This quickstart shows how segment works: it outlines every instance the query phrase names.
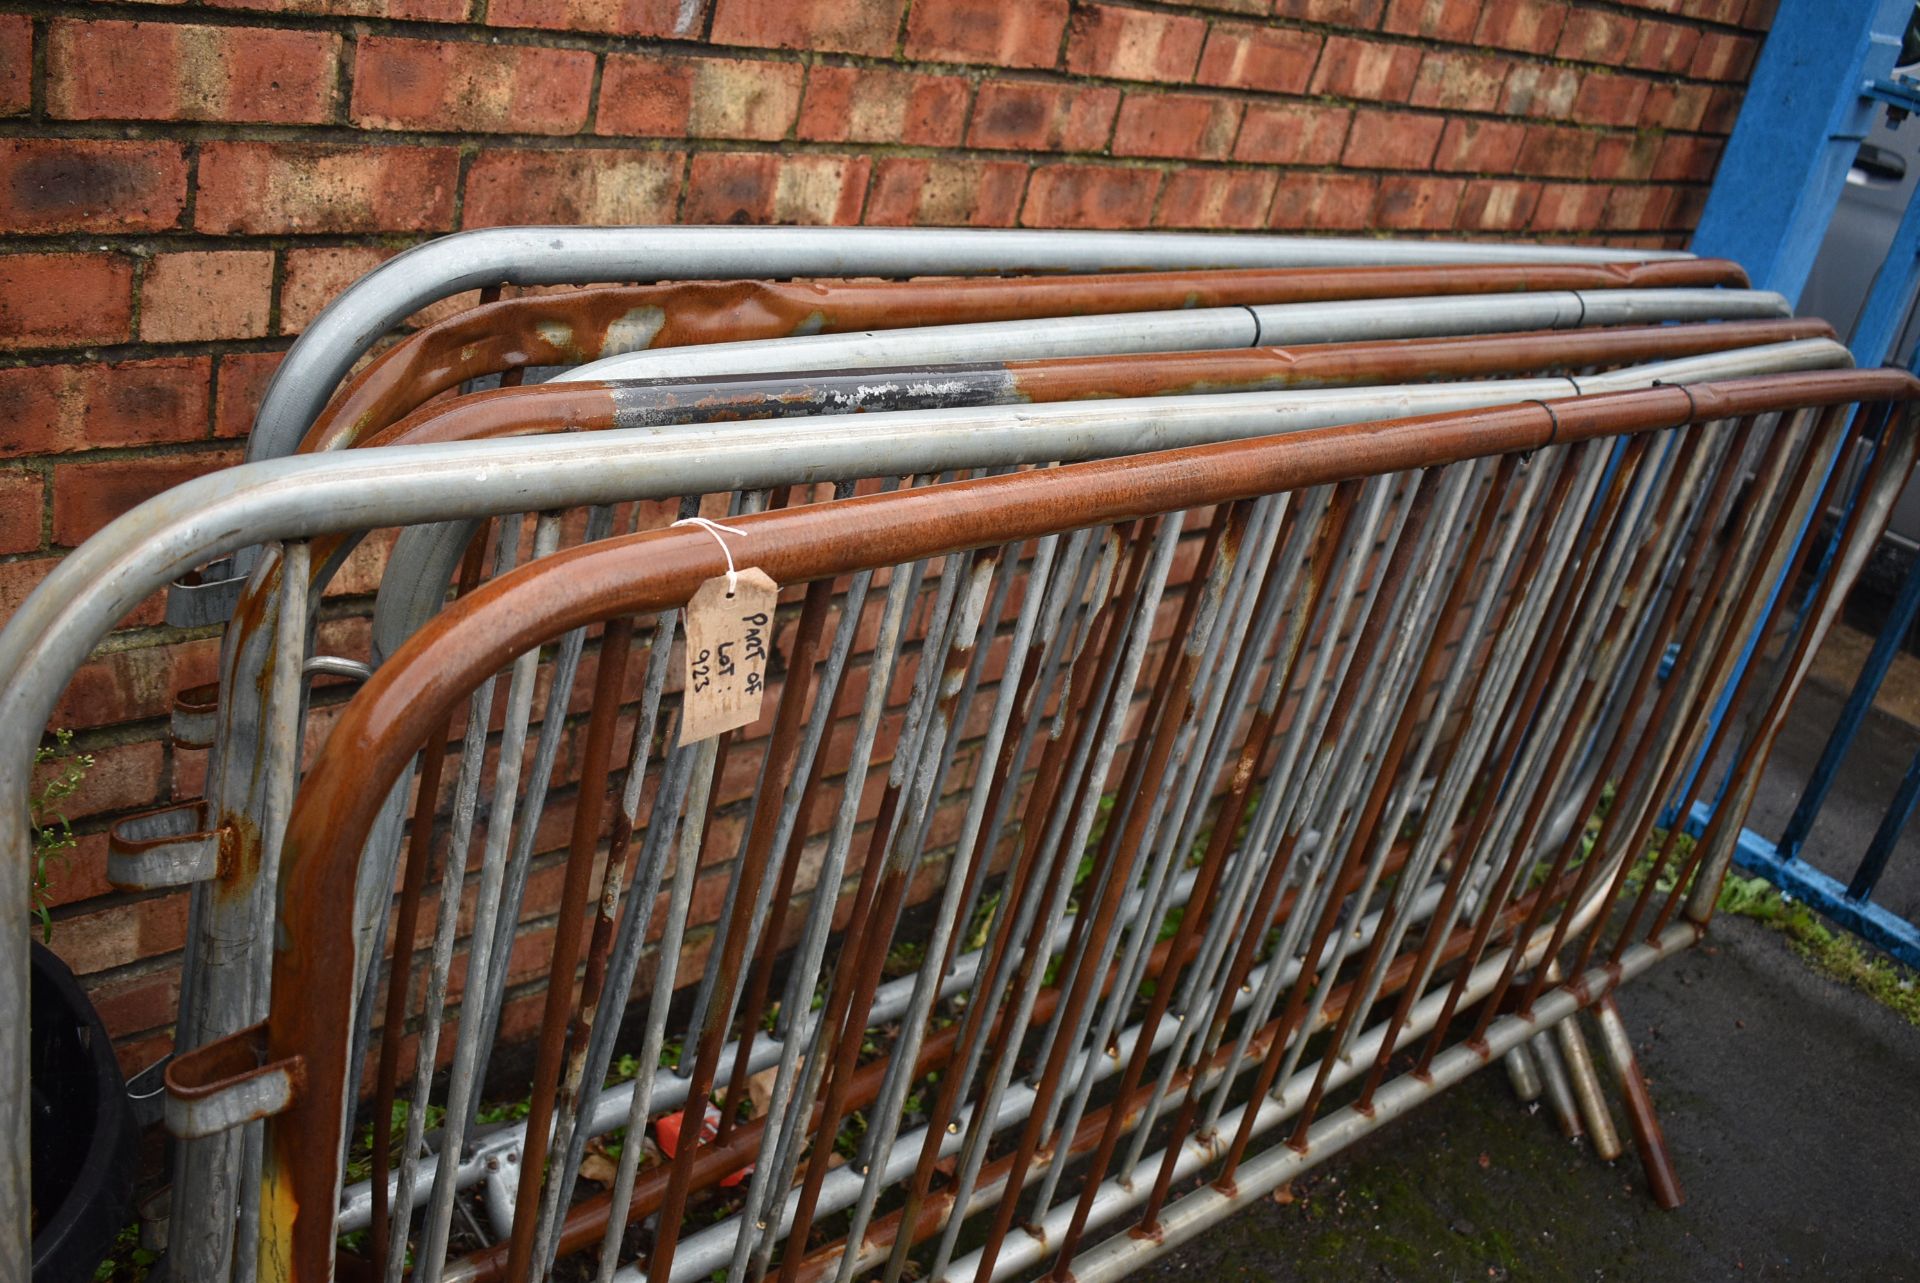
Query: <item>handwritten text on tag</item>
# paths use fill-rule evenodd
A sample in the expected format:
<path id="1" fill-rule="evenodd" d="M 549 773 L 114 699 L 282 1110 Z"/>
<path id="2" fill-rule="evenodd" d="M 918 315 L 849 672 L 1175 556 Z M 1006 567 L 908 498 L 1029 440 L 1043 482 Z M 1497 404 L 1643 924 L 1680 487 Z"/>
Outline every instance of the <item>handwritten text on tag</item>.
<path id="1" fill-rule="evenodd" d="M 778 587 L 763 570 L 750 568 L 739 571 L 732 595 L 728 596 L 728 576 L 722 574 L 704 582 L 689 600 L 685 614 L 686 668 L 680 745 L 688 745 L 754 722 L 759 714 L 765 687 L 765 671 L 772 640 Z"/>

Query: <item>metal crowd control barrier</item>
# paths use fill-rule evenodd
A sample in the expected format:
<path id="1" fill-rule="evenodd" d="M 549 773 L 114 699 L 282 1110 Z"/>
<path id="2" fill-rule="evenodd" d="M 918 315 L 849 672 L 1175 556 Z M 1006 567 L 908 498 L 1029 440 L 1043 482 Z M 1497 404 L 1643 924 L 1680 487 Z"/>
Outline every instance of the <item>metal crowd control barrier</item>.
<path id="1" fill-rule="evenodd" d="M 760 1273 L 808 1279 L 919 1263 L 941 1278 L 1114 1278 L 1558 1022 L 1700 934 L 1783 709 L 1914 462 L 1911 377 L 1831 371 L 1587 396 L 1285 435 L 762 512 L 766 487 L 789 483 L 775 448 L 707 453 L 711 490 L 740 492 L 729 531 L 662 530 L 559 551 L 475 588 L 404 645 L 349 702 L 292 804 L 269 1020 L 174 1062 L 169 1111 L 189 1133 L 268 1118 L 258 1246 L 262 1278 L 331 1278 L 351 1062 L 356 931 L 342 912 L 391 805 L 407 806 L 412 765 L 445 749 L 450 718 L 470 705 L 457 797 L 479 790 L 492 676 L 512 669 L 487 835 L 513 823 L 539 648 L 580 627 L 602 626 L 511 1240 L 447 1268 L 456 1182 L 441 1168 L 412 1258 L 416 1278 L 541 1277 L 556 1252 L 597 1251 L 601 1279 Z M 546 442 L 508 483 L 501 443 L 408 447 L 248 468 L 266 483 L 224 495 L 213 477 L 145 516 L 209 506 L 227 544 L 291 527 L 299 504 L 353 499 L 352 529 L 452 480 L 547 513 L 567 494 L 616 495 L 614 434 Z M 677 746 L 668 676 L 678 607 L 737 563 L 789 586 L 776 695 L 756 734 Z M 642 1179 L 640 1132 L 659 1111 L 639 1079 L 610 1197 L 571 1204 L 606 1039 L 624 1009 L 663 883 L 672 895 L 654 953 L 641 1063 L 685 1027 L 678 1149 Z M 1830 487 L 1831 463 L 1871 431 L 1881 440 L 1856 524 L 1780 669 L 1745 669 L 1730 692 L 1751 733 L 1707 719 L 1749 627 L 1783 620 L 1766 587 L 1806 555 L 1793 533 Z M 692 1021 L 677 1023 L 674 974 L 728 756 L 744 749 L 760 767 Z M 1671 834 L 1643 861 L 1660 812 L 1704 787 L 1682 776 L 1695 751 L 1727 764 L 1728 803 L 1690 850 Z M 888 571 L 857 714 L 835 721 L 852 629 Z M 881 975 L 897 940 L 925 940 L 904 1011 L 876 1024 Z M 1609 1036 L 1643 1157 L 1670 1183 L 1629 1047 Z M 445 1145 L 458 1149 L 478 1055 L 465 1020 L 445 1094 Z M 482 983 L 504 861 L 485 863 L 466 984 Z M 780 1048 L 765 1117 L 737 1116 L 757 1043 Z M 812 441 L 827 477 L 863 475 L 838 434 Z M 605 861 L 598 859 L 618 740 L 631 743 Z M 908 702 L 888 764 L 876 736 L 894 690 Z M 900 445 L 916 481 L 938 476 L 952 457 Z M 932 1099 L 919 1133 L 893 1130 L 916 1088 Z M 398 1278 L 409 1226 L 371 1244 Z M 645 669 L 636 725 L 619 724 L 632 666 Z M 834 805 L 823 854 L 803 841 L 822 799 Z M 410 1120 L 432 1101 L 434 1058 L 426 1048 Z M 751 1163 L 744 1203 L 717 1201 L 716 1186 Z M 710 1095 L 726 1082 L 717 1136 L 698 1140 Z M 1197 550 L 1198 577 L 1170 595 L 1172 564 Z M 938 893 L 930 921 L 909 909 L 916 878 Z M 980 1247 L 955 1259 L 969 1217 L 987 1224 Z M 1081 1188 L 1056 1200 L 1064 1167 L 1084 1157 Z M 427 1003 L 450 961 L 436 934 Z M 944 798 L 965 812 L 956 829 L 932 824 Z M 871 1106 L 874 1126 L 847 1133 L 851 1111 Z M 956 953 L 978 952 L 955 993 Z M 622 1241 L 647 1216 L 638 1256 Z"/>
<path id="2" fill-rule="evenodd" d="M 212 848 L 205 834 L 226 834 L 221 841 L 253 847 L 247 858 L 229 861 L 241 873 L 225 878 L 219 897 L 197 893 L 195 943 L 205 934 L 208 943 L 192 961 L 183 1005 L 179 1047 L 188 1047 L 243 1026 L 252 1012 L 263 1013 L 265 955 L 237 947 L 249 931 L 261 936 L 273 918 L 264 890 L 273 885 L 278 827 L 275 799 L 296 767 L 292 759 L 298 738 L 298 684 L 281 691 L 288 704 L 280 713 L 263 697 L 269 672 L 299 672 L 306 661 L 286 664 L 286 640 L 300 641 L 300 632 L 284 633 L 276 621 L 277 564 L 271 561 L 255 574 L 255 594 L 245 606 L 222 672 L 225 691 L 216 720 L 226 733 L 219 743 L 212 804 L 206 814 L 173 812 L 130 826 L 143 859 L 162 862 L 170 879 L 183 869 L 202 877 L 205 871 L 170 857 L 184 842 Z M 242 1203 L 252 1182 L 249 1161 L 231 1151 L 229 1141 L 182 1149 L 183 1168 L 177 1180 L 177 1223 L 173 1237 L 177 1258 L 214 1272 L 225 1257 L 225 1237 L 214 1225 L 236 1182 Z M 1397 398 L 1297 398 L 1291 423 L 1326 423 L 1401 411 L 1410 405 L 1482 405 L 1533 394 L 1549 396 L 1567 391 L 1567 380 L 1546 380 L 1532 384 L 1479 384 L 1472 389 L 1416 388 Z M 1670 363 L 1632 376 L 1638 383 L 1665 377 L 1674 380 L 1769 369 L 1830 365 L 1844 356 L 1831 342 L 1799 342 L 1693 363 Z M 1589 364 L 1612 353 L 1680 351 L 1808 329 L 1804 322 L 1727 326 L 1724 335 L 1665 329 L 1655 336 L 1613 336 L 1585 353 Z M 1514 360 L 1512 345 L 1568 360 L 1581 349 L 1567 340 L 1540 337 L 1493 345 L 1466 364 Z M 365 933 L 385 921 L 377 906 L 384 905 L 393 878 L 374 875 L 364 889 L 357 915 Z M 1388 352 L 1384 367 L 1444 376 L 1446 365 L 1420 365 L 1431 353 L 1417 350 Z M 446 574 L 418 576 L 397 556 L 395 581 L 406 592 L 436 593 Z M 509 905 L 516 905 L 532 847 L 532 830 L 522 830 L 516 842 Z M 545 779 L 559 742 L 551 719 L 543 728 L 534 776 Z M 313 567 L 313 592 L 318 593 L 347 548 L 335 545 Z M 1724 291 L 1716 301 L 1735 312 L 1747 307 L 1771 308 L 1772 303 Z M 554 398 L 551 389 L 499 395 L 499 404 Z M 145 838 L 157 822 L 178 840 L 157 849 Z M 569 676 L 578 661 L 578 640 L 569 640 L 560 669 Z M 1062 406 L 1043 424 L 1082 421 L 1084 414 Z M 1265 359 L 1244 364 L 1241 369 L 1271 377 L 1273 352 Z M 119 879 L 132 883 L 141 876 L 129 859 L 121 861 Z M 1167 357 L 1171 386 L 1181 386 L 1180 357 Z M 568 410 L 568 427 L 595 426 L 595 421 Z M 1209 357 L 1215 385 L 1226 377 L 1217 369 L 1226 352 Z M 1655 291 L 1644 302 L 1665 316 L 1665 299 Z M 494 976 L 491 1012 L 496 1019 L 501 981 Z M 1359 353 L 1330 350 L 1325 353 L 1352 363 Z M 1285 409 L 1286 397 L 1267 405 L 1247 409 Z M 1055 391 L 1070 395 L 1074 384 L 1056 381 Z M 466 542 L 459 533 L 446 549 Z M 439 417 L 455 417 L 463 403 Z M 968 424 L 955 423 L 946 430 L 964 430 Z M 503 932 L 511 933 L 511 920 L 503 920 Z M 1082 364 L 1098 374 L 1098 362 Z M 780 409 L 796 409 L 783 397 Z"/>

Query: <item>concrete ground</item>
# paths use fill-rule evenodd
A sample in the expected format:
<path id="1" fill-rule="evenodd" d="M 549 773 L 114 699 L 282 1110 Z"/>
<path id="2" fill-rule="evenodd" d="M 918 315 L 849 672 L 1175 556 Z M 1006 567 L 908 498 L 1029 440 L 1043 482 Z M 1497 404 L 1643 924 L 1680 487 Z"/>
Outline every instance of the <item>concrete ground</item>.
<path id="1" fill-rule="evenodd" d="M 1783 935 L 1750 921 L 1722 917 L 1705 944 L 1664 964 L 1622 991 L 1620 1002 L 1652 1090 L 1686 1197 L 1682 1208 L 1664 1213 L 1653 1204 L 1632 1148 L 1615 1163 L 1600 1163 L 1586 1142 L 1565 1141 L 1545 1110 L 1519 1105 L 1502 1070 L 1491 1069 L 1293 1185 L 1285 1203 L 1265 1199 L 1139 1274 L 1140 1279 L 1439 1280 L 1615 1281 L 1920 1280 L 1920 1028 L 1802 962 Z M 1810 846 L 1807 857 L 1845 879 L 1920 738 L 1897 704 L 1872 716 Z M 1824 686 L 1808 686 L 1749 822 L 1760 832 L 1779 833 L 1851 679 L 1843 662 L 1823 665 Z M 1888 877 L 1886 904 L 1911 917 L 1920 907 L 1920 839 L 1911 832 Z M 1920 695 L 1920 682 L 1903 666 L 1889 683 L 1901 699 Z"/>

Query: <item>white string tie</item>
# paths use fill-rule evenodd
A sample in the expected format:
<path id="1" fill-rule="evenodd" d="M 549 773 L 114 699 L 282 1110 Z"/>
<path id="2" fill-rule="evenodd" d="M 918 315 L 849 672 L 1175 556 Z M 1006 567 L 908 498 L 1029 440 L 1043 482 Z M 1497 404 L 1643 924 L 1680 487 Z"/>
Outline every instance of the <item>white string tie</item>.
<path id="1" fill-rule="evenodd" d="M 674 521 L 673 526 L 695 526 L 712 535 L 720 546 L 726 559 L 727 595 L 730 599 L 736 594 L 738 573 L 730 547 L 721 532 L 737 535 L 747 534 L 745 530 L 720 523 L 704 517 L 695 516 Z"/>

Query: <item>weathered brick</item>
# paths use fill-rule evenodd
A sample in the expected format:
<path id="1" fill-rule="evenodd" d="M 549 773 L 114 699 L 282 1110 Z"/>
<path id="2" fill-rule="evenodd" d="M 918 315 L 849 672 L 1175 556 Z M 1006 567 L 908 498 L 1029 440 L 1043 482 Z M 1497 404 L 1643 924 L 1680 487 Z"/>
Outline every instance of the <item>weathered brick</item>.
<path id="1" fill-rule="evenodd" d="M 1569 12 L 1554 51 L 1557 57 L 1615 66 L 1623 62 L 1632 44 L 1638 19 L 1604 10 L 1581 8 Z"/>
<path id="2" fill-rule="evenodd" d="M 1465 185 L 1464 180 L 1421 176 L 1394 176 L 1381 179 L 1373 217 L 1378 226 L 1396 230 L 1438 231 L 1452 228 Z"/>
<path id="3" fill-rule="evenodd" d="M 1056 151 L 1098 151 L 1106 147 L 1122 95 L 1118 89 L 1102 86 L 1076 86 L 1018 81 L 988 81 L 979 86 L 966 143 L 970 147 Z"/>
<path id="4" fill-rule="evenodd" d="M 1445 172 L 1502 173 L 1510 171 L 1517 157 L 1524 137 L 1525 127 L 1509 121 L 1470 119 L 1448 120 L 1432 168 Z"/>
<path id="5" fill-rule="evenodd" d="M 1509 59 L 1495 55 L 1479 55 L 1448 51 L 1432 51 L 1424 55 L 1409 100 L 1411 105 L 1453 111 L 1493 112 L 1499 103 L 1505 81 L 1513 65 Z"/>
<path id="6" fill-rule="evenodd" d="M 871 163 L 864 158 L 817 155 L 783 155 L 739 153 L 703 153 L 694 155 L 681 222 L 691 223 L 851 224 L 859 221 Z"/>
<path id="7" fill-rule="evenodd" d="M 1468 182 L 1459 204 L 1455 226 L 1466 231 L 1519 231 L 1527 227 L 1539 199 L 1541 185 L 1533 182 L 1505 180 L 1474 180 Z"/>
<path id="8" fill-rule="evenodd" d="M 473 0 L 204 0 L 210 7 L 220 9 L 246 9 L 280 13 L 315 14 L 444 22 L 463 22 L 469 19 Z M 495 0 L 495 8 L 506 0 Z"/>
<path id="9" fill-rule="evenodd" d="M 44 501 L 44 482 L 39 473 L 9 469 L 0 469 L 0 554 L 12 554 L 38 550 L 41 546 L 42 516 Z M 5 397 L 4 386 L 0 384 L 0 399 Z"/>
<path id="10" fill-rule="evenodd" d="M 1681 135 L 1670 135 L 1663 138 L 1651 175 L 1659 180 L 1706 182 L 1712 179 L 1724 145 L 1719 139 Z"/>
<path id="11" fill-rule="evenodd" d="M 891 157 L 878 161 L 864 220 L 873 225 L 1012 226 L 1017 219 L 1027 179 L 1027 166 L 1021 162 Z"/>
<path id="12" fill-rule="evenodd" d="M 129 119 L 325 123 L 333 118 L 342 37 L 327 33 L 175 23 L 59 20 L 51 25 L 47 53 L 49 114 L 66 119 Z"/>
<path id="13" fill-rule="evenodd" d="M 249 434 L 256 411 L 274 372 L 283 358 L 283 352 L 231 353 L 221 356 L 218 361 L 214 402 L 214 437 L 224 439 L 243 438 Z"/>
<path id="14" fill-rule="evenodd" d="M 56 465 L 54 472 L 53 535 L 56 545 L 75 547 L 106 524 L 147 499 L 188 480 L 239 462 L 238 451 L 224 449 L 183 455 Z"/>
<path id="15" fill-rule="evenodd" d="M 262 337 L 268 330 L 274 259 L 272 251 L 179 252 L 157 255 L 147 266 L 141 289 L 140 337 L 146 342 L 181 342 Z"/>
<path id="16" fill-rule="evenodd" d="M 1386 32 L 1452 42 L 1464 42 L 1472 39 L 1480 13 L 1480 0 L 1391 0 L 1380 29 Z"/>
<path id="17" fill-rule="evenodd" d="M 1629 186 L 1618 186 L 1611 189 L 1600 222 L 1602 227 L 1617 230 L 1647 231 L 1664 227 L 1673 196 L 1672 189 L 1637 184 Z"/>
<path id="18" fill-rule="evenodd" d="M 1744 90 L 1736 87 L 1721 87 L 1713 90 L 1709 103 L 1699 124 L 1699 129 L 1704 132 L 1725 135 L 1730 134 L 1737 119 L 1744 96 Z"/>
<path id="19" fill-rule="evenodd" d="M 1675 74 L 1686 73 L 1702 34 L 1699 29 L 1688 25 L 1643 19 L 1639 24 L 1626 57 L 1627 64 L 1638 69 Z"/>
<path id="20" fill-rule="evenodd" d="M 339 292 L 390 256 L 385 249 L 366 246 L 339 246 L 289 250 L 284 254 L 279 305 L 279 334 L 299 334 Z"/>
<path id="21" fill-rule="evenodd" d="M 1583 130 L 1556 126 L 1528 125 L 1516 164 L 1517 171 L 1530 175 L 1560 177 L 1584 177 L 1589 170 L 1598 140 L 1597 135 Z"/>
<path id="22" fill-rule="evenodd" d="M 32 52 L 33 36 L 31 19 L 24 14 L 0 15 L 0 116 L 22 114 L 29 110 L 31 104 Z"/>
<path id="23" fill-rule="evenodd" d="M 1605 207 L 1610 188 L 1600 185 L 1561 183 L 1545 183 L 1542 187 L 1530 225 L 1535 231 L 1556 232 L 1575 232 L 1595 228 Z"/>
<path id="24" fill-rule="evenodd" d="M 130 232 L 165 230 L 176 225 L 186 204 L 188 165 L 184 148 L 177 143 L 25 138 L 0 140 L 0 225 L 14 233 L 49 233 L 73 231 Z"/>
<path id="25" fill-rule="evenodd" d="M 1211 25 L 1196 76 L 1200 84 L 1296 95 L 1306 91 L 1320 53 L 1322 38 L 1313 32 L 1246 23 L 1219 22 Z"/>
<path id="26" fill-rule="evenodd" d="M 1343 150 L 1353 115 L 1351 108 L 1285 103 L 1254 103 L 1248 107 L 1235 148 L 1235 159 L 1246 162 L 1315 166 L 1335 164 Z"/>
<path id="27" fill-rule="evenodd" d="M 639 55 L 610 55 L 604 72 L 595 132 L 605 135 L 680 136 L 767 140 L 783 138 L 793 125 L 800 103 L 804 69 L 799 63 L 719 58 L 674 58 Z"/>
<path id="28" fill-rule="evenodd" d="M 1447 122 L 1442 117 L 1380 110 L 1360 110 L 1356 114 L 1341 160 L 1344 165 L 1357 168 L 1426 169 L 1432 160 Z"/>
<path id="29" fill-rule="evenodd" d="M 698 35 L 697 24 L 702 14 L 698 9 L 690 11 L 678 0 L 490 0 L 486 11 L 488 24 L 496 26 L 532 28 L 567 32 L 588 31 L 625 36 L 691 38 Z"/>
<path id="30" fill-rule="evenodd" d="M 1035 167 L 1030 179 L 1020 222 L 1029 227 L 1108 228 L 1133 228 L 1148 225 L 1162 175 L 1154 170 L 1069 163 Z"/>
<path id="31" fill-rule="evenodd" d="M 62 919 L 55 930 L 52 948 L 77 975 L 87 975 L 179 950 L 186 941 L 187 897 L 184 891 L 104 907 L 96 911 Z"/>
<path id="32" fill-rule="evenodd" d="M 904 53 L 910 60 L 975 63 L 999 67 L 1050 67 L 1056 64 L 1069 10 L 1068 0 L 1024 0 L 1020 3 L 1008 3 L 1004 0 L 945 0 L 938 4 L 917 4 L 909 12 Z"/>
<path id="33" fill-rule="evenodd" d="M 1564 0 L 1487 0 L 1474 34 L 1474 43 L 1533 54 L 1545 54 L 1553 51 L 1568 17 L 1568 7 Z"/>
<path id="34" fill-rule="evenodd" d="M 195 221 L 199 231 L 218 234 L 334 233 L 447 230 L 451 227 L 458 158 L 455 148 L 234 142 L 211 142 L 202 147 Z"/>
<path id="35" fill-rule="evenodd" d="M 107 364 L 53 364 L 0 370 L 0 457 L 11 458 L 201 439 L 206 436 L 211 360 L 204 356 Z"/>
<path id="36" fill-rule="evenodd" d="M 474 161 L 467 175 L 463 225 L 469 227 L 540 224 L 627 225 L 673 222 L 685 159 L 683 153 L 601 149 L 551 150 L 485 150 Z"/>
<path id="37" fill-rule="evenodd" d="M 1370 227 L 1378 180 L 1368 175 L 1331 173 L 1289 173 L 1281 176 L 1269 221 L 1271 227 L 1283 230 L 1358 230 Z"/>
<path id="38" fill-rule="evenodd" d="M 1423 53 L 1417 46 L 1374 43 L 1345 36 L 1330 36 L 1327 40 L 1311 85 L 1312 92 L 1379 101 L 1402 102 L 1410 95 Z"/>
<path id="39" fill-rule="evenodd" d="M 361 128 L 562 134 L 577 133 L 586 123 L 596 57 L 588 51 L 369 36 L 358 42 L 350 116 Z"/>
<path id="40" fill-rule="evenodd" d="M 712 41 L 722 44 L 855 53 L 879 56 L 893 52 L 905 0 L 780 0 L 779 4 L 760 0 L 717 0 L 712 25 Z"/>
<path id="41" fill-rule="evenodd" d="M 1281 17 L 1355 28 L 1372 28 L 1379 22 L 1387 0 L 1274 0 L 1274 14 Z"/>
<path id="42" fill-rule="evenodd" d="M 1257 229 L 1264 225 L 1279 176 L 1272 170 L 1217 169 L 1186 167 L 1169 174 L 1159 200 L 1153 223 L 1156 227 L 1212 229 Z"/>
<path id="43" fill-rule="evenodd" d="M 105 652 L 85 662 L 68 683 L 50 720 L 55 725 L 80 730 L 168 716 L 177 690 L 218 680 L 219 638 L 206 638 L 170 644 L 142 645 Z"/>
<path id="44" fill-rule="evenodd" d="M 60 562 L 58 555 L 0 562 L 0 626 L 10 619 L 19 606 Z"/>
<path id="45" fill-rule="evenodd" d="M 861 69 L 815 65 L 808 74 L 805 97 L 796 128 L 797 137 L 811 141 L 896 143 L 948 148 L 959 144 L 966 125 L 969 83 L 965 76 L 932 75 L 884 69 Z"/>
<path id="46" fill-rule="evenodd" d="M 1074 13 L 1070 21 L 1066 59 L 1067 69 L 1077 74 L 1146 81 L 1187 82 L 1194 76 L 1206 35 L 1206 23 L 1199 18 L 1154 11 L 1125 9 L 1110 5 L 1092 4 Z"/>
<path id="47" fill-rule="evenodd" d="M 69 254 L 17 254 L 0 256 L 0 348 L 72 346 L 125 341 L 130 335 L 132 271 L 131 261 L 119 255 L 77 253 Z"/>
<path id="48" fill-rule="evenodd" d="M 1239 123 L 1242 105 L 1235 101 L 1201 95 L 1129 93 L 1123 101 L 1116 126 L 1112 150 L 1116 156 L 1154 156 L 1197 159 L 1223 159 L 1230 153 Z"/>
<path id="49" fill-rule="evenodd" d="M 1502 114 L 1549 119 L 1564 119 L 1570 114 L 1579 89 L 1582 73 L 1573 68 L 1555 65 L 1523 62 L 1513 67 L 1506 80 L 1499 109 Z"/>
<path id="50" fill-rule="evenodd" d="M 1701 127 L 1715 92 L 1710 86 L 1686 84 L 1655 84 L 1650 89 L 1643 107 L 1642 125 L 1673 130 L 1693 130 Z"/>
<path id="51" fill-rule="evenodd" d="M 1619 181 L 1643 181 L 1651 177 L 1661 141 L 1656 134 L 1612 135 L 1599 138 L 1586 177 Z"/>
<path id="52" fill-rule="evenodd" d="M 1695 79 L 1744 82 L 1751 70 L 1759 45 L 1754 37 L 1720 32 L 1707 32 L 1701 37 L 1687 73 Z"/>
<path id="53" fill-rule="evenodd" d="M 1585 77 L 1571 113 L 1573 119 L 1581 123 L 1620 126 L 1632 125 L 1639 120 L 1650 82 L 1637 77 L 1598 72 L 1592 72 Z"/>

